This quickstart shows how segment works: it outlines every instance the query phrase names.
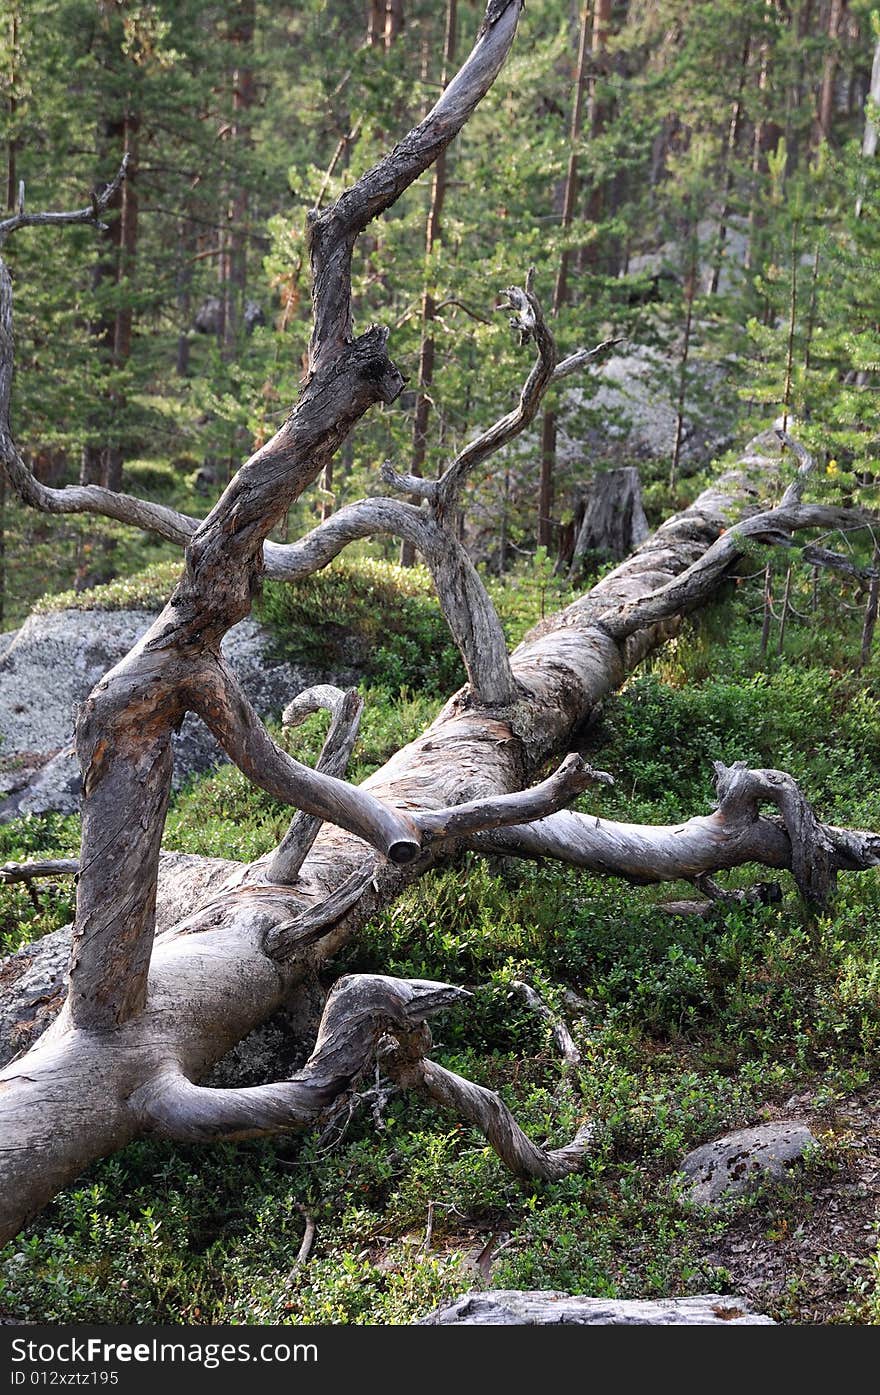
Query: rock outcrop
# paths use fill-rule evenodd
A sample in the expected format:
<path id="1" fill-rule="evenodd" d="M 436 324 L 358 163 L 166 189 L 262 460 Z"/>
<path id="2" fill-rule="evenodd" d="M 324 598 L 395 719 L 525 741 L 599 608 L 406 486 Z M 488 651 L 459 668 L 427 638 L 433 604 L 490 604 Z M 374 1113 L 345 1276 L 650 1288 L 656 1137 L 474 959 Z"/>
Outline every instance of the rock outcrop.
<path id="1" fill-rule="evenodd" d="M 145 610 L 67 610 L 31 615 L 22 628 L 6 638 L 0 657 L 0 822 L 26 813 L 75 812 L 79 808 L 80 774 L 72 743 L 77 707 L 107 670 L 124 657 L 155 617 Z M 296 693 L 324 676 L 270 659 L 269 633 L 253 619 L 246 619 L 230 631 L 223 643 L 224 653 L 262 717 L 277 715 Z M 226 759 L 205 727 L 190 715 L 174 740 L 176 786 L 191 774 L 204 771 Z"/>

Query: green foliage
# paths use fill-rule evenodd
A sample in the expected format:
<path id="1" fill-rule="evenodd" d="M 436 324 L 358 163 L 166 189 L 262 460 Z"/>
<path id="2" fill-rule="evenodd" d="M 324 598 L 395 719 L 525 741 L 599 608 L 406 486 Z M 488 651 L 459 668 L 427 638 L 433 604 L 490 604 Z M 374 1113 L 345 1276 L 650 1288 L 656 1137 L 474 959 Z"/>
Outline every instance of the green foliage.
<path id="1" fill-rule="evenodd" d="M 72 919 L 74 908 L 74 886 L 72 878 L 65 878 L 55 882 L 38 881 L 35 899 L 29 895 L 23 883 L 0 888 L 0 955 L 9 954 Z M 51 814 L 38 816 L 31 815 L 0 826 L 0 862 L 77 857 L 79 852 L 79 818 Z"/>
<path id="2" fill-rule="evenodd" d="M 408 686 L 423 689 L 426 694 L 441 696 L 455 689 L 464 680 L 464 671 L 435 598 L 430 575 L 425 568 L 403 568 L 375 560 L 342 561 L 294 585 L 266 582 L 256 614 L 274 629 L 278 656 L 337 670 L 356 668 L 374 682 L 379 678 L 394 692 Z"/>

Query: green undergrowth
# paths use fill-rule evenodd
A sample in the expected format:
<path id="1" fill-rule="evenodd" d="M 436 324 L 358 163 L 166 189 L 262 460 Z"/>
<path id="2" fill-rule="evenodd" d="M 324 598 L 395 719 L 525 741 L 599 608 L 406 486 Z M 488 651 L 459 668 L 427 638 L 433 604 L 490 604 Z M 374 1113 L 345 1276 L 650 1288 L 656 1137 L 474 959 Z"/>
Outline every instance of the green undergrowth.
<path id="1" fill-rule="evenodd" d="M 357 672 L 367 682 L 395 694 L 404 687 L 437 697 L 447 696 L 465 681 L 466 674 L 437 602 L 430 573 L 423 565 L 405 568 L 377 557 L 339 558 L 325 569 L 295 583 L 265 581 L 255 601 L 254 616 L 272 633 L 275 658 L 328 671 Z M 516 572 L 502 579 L 487 576 L 486 583 L 495 603 L 509 644 L 515 645 L 537 620 L 571 601 L 576 593 L 553 573 L 543 549 Z M 70 608 L 83 610 L 158 609 L 168 600 L 180 573 L 180 559 L 168 558 L 84 591 L 64 590 L 43 596 L 34 607 L 39 614 Z"/>
<path id="2" fill-rule="evenodd" d="M 766 1211 L 767 1236 L 790 1234 L 816 1210 L 816 1196 L 843 1157 L 830 1133 L 809 1165 L 785 1183 L 707 1214 L 687 1205 L 674 1176 L 685 1151 L 725 1130 L 780 1115 L 792 1093 L 807 1090 L 830 1118 L 838 1101 L 869 1086 L 880 1065 L 880 879 L 873 873 L 844 875 L 829 913 L 811 920 L 785 876 L 781 901 L 763 906 L 724 905 L 713 919 L 669 916 L 660 903 L 694 894 L 689 886 L 638 888 L 562 868 L 470 856 L 410 887 L 340 954 L 331 973 L 370 970 L 447 980 L 469 987 L 473 997 L 436 1022 L 434 1055 L 448 1067 L 500 1091 L 532 1138 L 561 1145 L 586 1116 L 596 1122 L 595 1146 L 582 1171 L 556 1184 L 521 1184 L 507 1174 L 482 1137 L 410 1096 L 393 1095 L 377 1118 L 365 1107 L 332 1136 L 195 1149 L 142 1141 L 92 1168 L 1 1253 L 0 1310 L 35 1321 L 190 1323 L 402 1323 L 486 1279 L 495 1287 L 556 1288 L 602 1296 L 659 1296 L 732 1290 L 733 1276 L 710 1257 L 726 1230 Z M 675 821 L 711 808 L 713 759 L 790 769 L 828 821 L 880 828 L 880 665 L 856 673 L 859 616 L 832 625 L 834 593 L 821 597 L 811 625 L 791 624 L 784 655 L 759 656 L 754 596 L 732 593 L 610 698 L 586 754 L 617 777 L 614 789 L 588 792 L 580 807 L 630 821 Z M 286 812 L 229 768 L 190 784 L 172 803 L 166 846 L 244 859 L 269 849 L 286 824 Z M 420 730 L 439 707 L 434 685 L 401 690 L 375 681 L 369 691 L 354 775 L 360 779 Z M 848 1274 L 833 1320 L 875 1323 L 880 1309 L 880 1270 L 862 1252 L 810 1261 Z M 2 856 L 71 851 L 76 821 L 29 819 L 0 830 Z M 528 1010 L 513 985 L 529 981 L 569 1022 L 583 1058 L 578 1067 L 561 1067 L 546 1022 Z M 317 716 L 283 738 L 300 759 L 315 760 L 326 719 Z M 764 1306 L 785 1321 L 810 1320 L 795 1284 Z M 294 1264 L 308 1215 L 318 1223 L 309 1263 Z M 344 581 L 327 591 L 338 615 L 348 614 Z M 726 883 L 739 887 L 770 874 L 741 868 Z M 420 577 L 405 582 L 402 597 L 420 604 Z M 52 918 L 33 918 L 25 933 L 40 934 Z M 386 585 L 361 569 L 358 586 Z M 423 623 L 401 604 L 408 626 Z"/>

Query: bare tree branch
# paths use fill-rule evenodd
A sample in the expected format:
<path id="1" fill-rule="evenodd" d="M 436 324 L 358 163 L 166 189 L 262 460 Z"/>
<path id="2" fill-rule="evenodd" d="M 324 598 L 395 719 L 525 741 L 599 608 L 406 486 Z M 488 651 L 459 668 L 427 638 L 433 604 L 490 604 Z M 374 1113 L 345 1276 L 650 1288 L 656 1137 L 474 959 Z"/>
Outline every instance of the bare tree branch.
<path id="1" fill-rule="evenodd" d="M 302 1070 L 286 1082 L 240 1089 L 215 1089 L 196 1086 L 176 1067 L 167 1068 L 138 1090 L 131 1103 L 141 1116 L 144 1128 L 161 1136 L 190 1142 L 245 1138 L 305 1128 L 318 1118 L 373 1062 L 377 1042 L 388 1031 L 405 1030 L 470 995 L 448 984 L 417 980 L 401 980 L 378 975 L 351 975 L 339 980 L 328 997 L 314 1049 Z"/>
<path id="2" fill-rule="evenodd" d="M 309 350 L 311 374 L 316 373 L 339 354 L 352 338 L 351 283 L 352 252 L 357 238 L 373 219 L 389 208 L 452 141 L 491 86 L 505 60 L 514 38 L 523 0 L 492 0 L 474 49 L 427 116 L 385 157 L 369 170 L 327 210 L 311 217 L 309 227 L 309 250 L 312 269 L 314 326 Z"/>
<path id="3" fill-rule="evenodd" d="M 525 1001 L 529 1008 L 549 1024 L 553 1038 L 564 1060 L 571 1065 L 578 1065 L 581 1060 L 581 1055 L 564 1021 L 555 1015 L 544 1000 L 531 985 L 521 980 L 514 980 L 511 986 Z"/>
<path id="4" fill-rule="evenodd" d="M 48 859 L 19 862 L 13 861 L 0 865 L 0 884 L 11 884 L 58 876 L 65 877 L 78 875 L 79 869 L 79 859 Z"/>
<path id="5" fill-rule="evenodd" d="M 700 882 L 707 874 L 753 863 L 791 871 L 802 894 L 816 907 L 826 904 L 837 870 L 864 870 L 880 865 L 880 835 L 820 824 L 791 776 L 773 770 L 751 770 L 740 761 L 729 768 L 715 764 L 719 802 L 715 813 L 672 826 L 631 825 L 566 810 L 527 825 L 483 833 L 467 843 L 473 848 L 523 857 L 551 857 L 599 874 L 618 876 L 639 883 L 685 880 Z M 760 805 L 773 802 L 783 815 L 781 821 L 759 815 Z"/>
<path id="6" fill-rule="evenodd" d="M 220 657 L 212 664 L 203 663 L 193 677 L 191 703 L 228 755 L 253 782 L 281 800 L 322 821 L 328 820 L 361 838 L 400 865 L 412 861 L 420 852 L 420 835 L 411 817 L 386 805 L 361 788 L 310 768 L 293 759 L 274 742 L 225 661 Z"/>
<path id="7" fill-rule="evenodd" d="M 523 791 L 459 804 L 446 809 L 415 814 L 414 821 L 424 836 L 424 841 L 469 836 L 479 831 L 544 818 L 562 807 L 594 783 L 612 784 L 613 780 L 604 772 L 594 770 L 578 755 L 573 753 L 568 755 L 554 774 L 539 784 Z"/>
<path id="8" fill-rule="evenodd" d="M 119 169 L 113 180 L 99 191 L 93 191 L 88 206 L 75 211 L 26 213 L 24 209 L 23 193 L 20 194 L 18 211 L 11 217 L 0 221 L 0 247 L 10 234 L 24 227 L 35 226 L 50 226 L 93 223 L 100 229 L 104 227 L 100 219 L 125 179 L 129 158 L 126 151 Z"/>
<path id="9" fill-rule="evenodd" d="M 300 693 L 286 708 L 282 720 L 285 726 L 296 726 L 311 712 L 326 707 L 331 713 L 331 724 L 316 767 L 320 773 L 340 778 L 345 775 L 357 739 L 364 703 L 355 688 L 344 693 L 339 689 L 325 685 Z M 295 881 L 321 827 L 322 819 L 297 811 L 286 834 L 266 865 L 265 873 L 269 880 L 286 883 Z"/>
<path id="10" fill-rule="evenodd" d="M 407 539 L 419 551 L 431 571 L 442 612 L 464 661 L 475 700 L 489 707 L 505 707 L 517 700 L 518 690 L 510 669 L 507 645 L 497 612 L 474 566 L 454 533 L 407 502 L 380 497 L 355 502 L 342 508 L 298 542 L 285 546 L 267 543 L 267 571 L 273 576 L 287 580 L 310 574 L 325 565 L 355 539 L 387 534 Z"/>

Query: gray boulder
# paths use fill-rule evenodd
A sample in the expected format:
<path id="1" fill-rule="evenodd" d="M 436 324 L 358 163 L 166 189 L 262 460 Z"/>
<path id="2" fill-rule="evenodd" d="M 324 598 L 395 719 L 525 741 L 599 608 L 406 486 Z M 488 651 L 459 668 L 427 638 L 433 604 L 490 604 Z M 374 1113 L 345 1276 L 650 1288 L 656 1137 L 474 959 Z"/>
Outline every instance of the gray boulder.
<path id="1" fill-rule="evenodd" d="M 683 1160 L 680 1171 L 687 1183 L 689 1199 L 698 1205 L 712 1205 L 744 1194 L 768 1177 L 782 1178 L 817 1141 L 805 1120 L 788 1119 L 729 1133 L 692 1151 Z"/>
<path id="2" fill-rule="evenodd" d="M 80 774 L 72 743 L 77 708 L 101 677 L 126 655 L 155 617 L 141 609 L 108 611 L 69 609 L 46 614 L 33 614 L 0 654 L 0 822 L 26 813 L 74 812 L 79 808 Z M 222 643 L 224 654 L 262 717 L 278 715 L 297 692 L 317 681 L 322 676 L 269 658 L 270 635 L 252 619 L 246 619 L 231 630 Z M 176 787 L 192 774 L 205 771 L 226 759 L 199 719 L 189 716 L 174 739 Z"/>

